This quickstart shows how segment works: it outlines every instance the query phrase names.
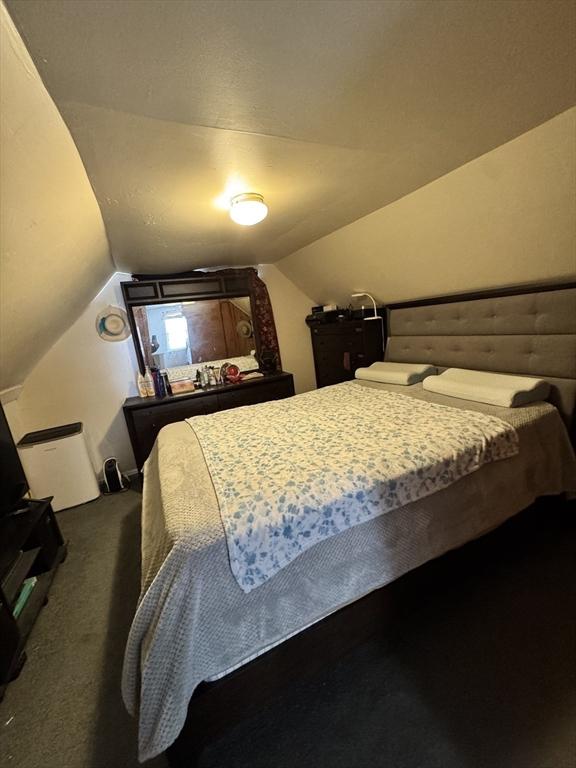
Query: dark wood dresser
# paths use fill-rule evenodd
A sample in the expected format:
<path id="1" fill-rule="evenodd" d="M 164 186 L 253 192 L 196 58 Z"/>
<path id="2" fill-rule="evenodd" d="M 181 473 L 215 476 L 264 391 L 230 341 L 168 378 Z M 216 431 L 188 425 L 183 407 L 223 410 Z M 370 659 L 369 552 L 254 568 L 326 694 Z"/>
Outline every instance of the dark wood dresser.
<path id="1" fill-rule="evenodd" d="M 385 320 L 365 320 L 361 318 L 340 318 L 336 315 L 328 319 L 323 317 L 319 320 L 316 315 L 307 316 L 306 321 L 310 328 L 312 341 L 317 387 L 323 387 L 353 379 L 357 368 L 368 366 L 377 361 L 384 360 Z"/>
<path id="2" fill-rule="evenodd" d="M 133 397 L 124 401 L 123 410 L 138 469 L 140 470 L 148 457 L 160 429 L 168 424 L 195 416 L 287 397 L 294 395 L 294 386 L 292 373 L 279 372 L 236 384 L 221 385 L 190 393 L 166 397 L 162 399 Z"/>

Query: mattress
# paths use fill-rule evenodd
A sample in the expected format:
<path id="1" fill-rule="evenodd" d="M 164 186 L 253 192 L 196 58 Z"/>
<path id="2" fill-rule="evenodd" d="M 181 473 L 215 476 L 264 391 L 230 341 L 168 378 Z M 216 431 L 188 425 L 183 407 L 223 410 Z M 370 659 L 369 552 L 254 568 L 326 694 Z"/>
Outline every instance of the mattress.
<path id="1" fill-rule="evenodd" d="M 127 708 L 139 717 L 139 756 L 144 761 L 165 750 L 177 737 L 185 721 L 189 700 L 200 681 L 217 678 L 345 605 L 443 553 L 487 532 L 531 504 L 537 496 L 576 489 L 576 460 L 559 413 L 546 402 L 514 409 L 461 401 L 426 391 L 418 384 L 409 388 L 410 396 L 445 405 L 492 414 L 510 423 L 519 434 L 520 454 L 486 466 L 437 493 L 352 528 L 309 549 L 265 583 L 246 595 L 239 587 L 230 569 L 224 532 L 210 475 L 194 431 L 184 422 L 163 428 L 144 470 L 142 564 L 142 593 L 126 649 L 123 677 L 123 694 Z M 406 393 L 408 388 L 364 381 L 363 385 Z"/>

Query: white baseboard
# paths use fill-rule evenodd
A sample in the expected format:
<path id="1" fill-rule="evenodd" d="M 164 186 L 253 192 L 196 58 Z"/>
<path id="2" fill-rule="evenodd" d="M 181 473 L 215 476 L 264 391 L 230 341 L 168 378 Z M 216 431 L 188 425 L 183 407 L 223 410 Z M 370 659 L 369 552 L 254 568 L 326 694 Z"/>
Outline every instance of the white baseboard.
<path id="1" fill-rule="evenodd" d="M 3 405 L 18 399 L 24 385 L 20 384 L 0 391 L 0 401 Z"/>

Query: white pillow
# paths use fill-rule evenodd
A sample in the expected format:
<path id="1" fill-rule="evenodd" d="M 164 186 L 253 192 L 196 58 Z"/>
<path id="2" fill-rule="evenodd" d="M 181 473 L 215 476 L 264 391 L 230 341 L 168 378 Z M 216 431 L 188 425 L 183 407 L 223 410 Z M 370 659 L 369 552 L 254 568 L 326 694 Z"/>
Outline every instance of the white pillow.
<path id="1" fill-rule="evenodd" d="M 549 383 L 541 379 L 454 368 L 450 368 L 440 375 L 427 378 L 423 383 L 423 389 L 453 397 L 507 407 L 517 407 L 531 402 L 545 400 L 549 393 L 550 387 Z"/>
<path id="2" fill-rule="evenodd" d="M 411 385 L 423 380 L 428 376 L 433 376 L 437 371 L 436 367 L 425 364 L 418 364 L 387 362 L 375 362 L 370 367 L 357 369 L 355 375 L 357 379 L 364 380 L 402 385 Z"/>

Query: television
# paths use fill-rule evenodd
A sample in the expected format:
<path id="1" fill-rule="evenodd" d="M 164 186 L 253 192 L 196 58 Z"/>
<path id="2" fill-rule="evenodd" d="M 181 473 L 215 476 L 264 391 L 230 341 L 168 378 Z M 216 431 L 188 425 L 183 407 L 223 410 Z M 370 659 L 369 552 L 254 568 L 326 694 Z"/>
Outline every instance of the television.
<path id="1" fill-rule="evenodd" d="M 3 409 L 0 404 L 0 516 L 6 515 L 17 509 L 22 499 L 29 489 L 28 485 L 12 435 Z"/>

